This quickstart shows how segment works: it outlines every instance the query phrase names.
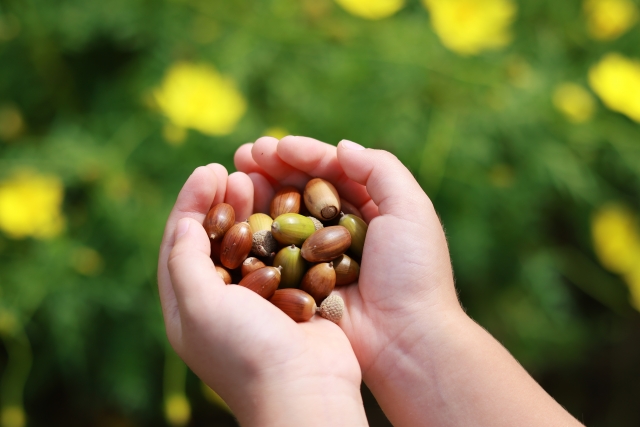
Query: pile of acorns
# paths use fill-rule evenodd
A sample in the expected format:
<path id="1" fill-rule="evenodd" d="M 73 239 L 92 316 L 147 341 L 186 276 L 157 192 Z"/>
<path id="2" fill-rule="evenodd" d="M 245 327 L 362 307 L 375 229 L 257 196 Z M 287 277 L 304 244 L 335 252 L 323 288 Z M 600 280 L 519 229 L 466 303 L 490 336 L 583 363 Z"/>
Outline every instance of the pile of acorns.
<path id="1" fill-rule="evenodd" d="M 211 240 L 211 257 L 219 274 L 226 284 L 237 283 L 252 290 L 267 299 L 297 322 L 307 321 L 316 313 L 336 323 L 341 319 L 344 309 L 344 303 L 338 295 L 332 293 L 335 286 L 353 283 L 358 279 L 367 226 L 357 208 L 341 198 L 333 185 L 325 180 L 315 177 L 306 184 L 303 194 L 293 187 L 285 187 L 276 192 L 270 206 L 270 216 L 262 213 L 254 213 L 244 222 L 235 223 L 235 212 L 229 204 L 221 203 L 212 207 L 205 218 L 203 225 Z"/>

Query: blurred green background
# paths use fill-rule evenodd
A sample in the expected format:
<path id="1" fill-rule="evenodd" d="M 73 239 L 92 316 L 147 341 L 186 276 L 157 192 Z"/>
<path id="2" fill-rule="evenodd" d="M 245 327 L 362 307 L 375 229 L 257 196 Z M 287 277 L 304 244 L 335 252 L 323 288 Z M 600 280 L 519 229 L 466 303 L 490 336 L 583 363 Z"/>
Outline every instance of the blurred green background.
<path id="1" fill-rule="evenodd" d="M 334 144 L 344 138 L 393 152 L 408 166 L 435 203 L 448 235 L 460 297 L 469 314 L 501 341 L 552 396 L 588 426 L 640 426 L 640 221 L 640 33 L 638 0 L 267 0 L 263 1 L 151 0 L 0 0 L 0 422 L 3 427 L 56 426 L 236 425 L 223 403 L 191 374 L 167 346 L 156 287 L 156 258 L 165 220 L 184 181 L 196 166 L 218 161 L 232 171 L 235 148 L 261 136 L 308 135 Z M 371 425 L 389 425 L 365 389 Z"/>

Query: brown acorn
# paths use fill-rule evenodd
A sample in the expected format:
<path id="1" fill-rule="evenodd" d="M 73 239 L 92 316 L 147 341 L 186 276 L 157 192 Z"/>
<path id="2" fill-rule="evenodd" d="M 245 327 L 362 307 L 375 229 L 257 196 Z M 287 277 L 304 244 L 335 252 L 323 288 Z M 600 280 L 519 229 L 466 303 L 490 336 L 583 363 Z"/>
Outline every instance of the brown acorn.
<path id="1" fill-rule="evenodd" d="M 268 299 L 272 296 L 278 287 L 281 277 L 280 268 L 272 267 L 265 267 L 254 271 L 243 278 L 238 284 L 239 286 L 243 286 L 248 288 L 265 298 Z"/>
<path id="2" fill-rule="evenodd" d="M 333 185 L 329 182 L 320 178 L 314 178 L 306 184 L 304 192 L 304 201 L 305 205 L 311 214 L 318 219 L 324 221 L 328 221 L 338 216 L 341 207 L 339 194 Z"/>
<path id="3" fill-rule="evenodd" d="M 316 305 L 311 295 L 299 289 L 278 289 L 270 299 L 272 303 L 295 321 L 298 322 L 302 322 L 310 320 L 316 312 Z"/>
<path id="4" fill-rule="evenodd" d="M 220 276 L 223 279 L 224 283 L 228 285 L 232 283 L 232 278 L 230 274 L 227 270 L 220 266 L 215 265 L 215 268 L 217 272 Z"/>
<path id="5" fill-rule="evenodd" d="M 304 276 L 301 283 L 300 288 L 308 293 L 313 297 L 317 304 L 320 304 L 334 289 L 336 282 L 336 274 L 332 262 L 326 263 L 320 263 L 310 268 Z"/>
<path id="6" fill-rule="evenodd" d="M 366 234 L 368 229 L 368 226 L 364 220 L 352 214 L 345 214 L 341 212 L 341 216 L 338 224 L 344 226 L 349 232 L 351 236 L 351 242 L 350 249 L 351 253 L 359 259 L 362 257 Z"/>
<path id="7" fill-rule="evenodd" d="M 280 284 L 280 288 L 287 288 L 298 287 L 302 278 L 306 272 L 307 266 L 305 260 L 302 258 L 300 249 L 294 245 L 291 245 L 280 250 L 276 255 L 273 261 L 273 266 L 277 267 L 282 266 L 282 276 Z"/>
<path id="8" fill-rule="evenodd" d="M 241 266 L 241 273 L 243 277 L 244 277 L 250 273 L 261 268 L 266 267 L 266 265 L 260 260 L 254 257 L 247 257 L 243 262 Z"/>
<path id="9" fill-rule="evenodd" d="M 207 214 L 203 223 L 203 225 L 208 235 L 212 240 L 221 239 L 224 235 L 235 223 L 235 211 L 231 205 L 224 203 L 219 203 L 211 208 Z"/>
<path id="10" fill-rule="evenodd" d="M 317 313 L 323 317 L 337 324 L 341 319 L 344 313 L 345 306 L 343 300 L 338 294 L 332 294 L 327 297 L 317 309 Z"/>
<path id="11" fill-rule="evenodd" d="M 240 266 L 247 257 L 251 250 L 252 244 L 252 235 L 249 224 L 246 222 L 242 222 L 234 225 L 225 234 L 222 241 L 221 248 L 220 258 L 222 265 L 230 269 L 234 269 Z"/>
<path id="12" fill-rule="evenodd" d="M 348 230 L 344 227 L 339 225 L 327 227 L 317 231 L 304 241 L 301 250 L 301 254 L 304 259 L 311 262 L 321 262 L 333 260 L 344 253 L 351 246 L 351 236 Z"/>
<path id="13" fill-rule="evenodd" d="M 288 213 L 299 213 L 300 211 L 301 194 L 295 187 L 284 187 L 277 191 L 270 205 L 270 216 L 274 219 L 283 214 Z"/>
<path id="14" fill-rule="evenodd" d="M 356 216 L 360 218 L 363 218 L 363 216 L 359 209 L 357 208 L 352 204 L 346 200 L 342 198 L 340 198 L 341 206 L 341 211 L 345 214 L 351 214 Z"/>
<path id="15" fill-rule="evenodd" d="M 336 286 L 345 285 L 351 284 L 358 280 L 360 271 L 360 267 L 358 263 L 354 260 L 345 254 L 344 254 L 333 261 L 334 267 L 336 274 Z"/>
<path id="16" fill-rule="evenodd" d="M 270 231 L 273 220 L 270 216 L 263 213 L 255 213 L 251 215 L 247 220 L 251 228 L 252 233 L 254 233 L 265 230 Z"/>
<path id="17" fill-rule="evenodd" d="M 214 263 L 215 264 L 220 264 L 221 243 L 221 239 L 211 240 L 210 238 L 210 246 L 211 248 L 210 257 Z"/>

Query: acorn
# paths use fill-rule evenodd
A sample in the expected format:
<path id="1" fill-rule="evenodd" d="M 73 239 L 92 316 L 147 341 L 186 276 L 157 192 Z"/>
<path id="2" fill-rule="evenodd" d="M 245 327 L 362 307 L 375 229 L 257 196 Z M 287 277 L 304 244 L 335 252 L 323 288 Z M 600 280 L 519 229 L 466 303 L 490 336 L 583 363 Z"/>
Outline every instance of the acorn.
<path id="1" fill-rule="evenodd" d="M 291 244 L 299 246 L 312 234 L 316 231 L 314 224 L 308 217 L 295 213 L 287 213 L 279 216 L 274 220 L 271 226 L 271 233 L 278 242 L 283 245 L 291 245 Z"/>
<path id="2" fill-rule="evenodd" d="M 276 306 L 296 322 L 302 322 L 310 320 L 316 312 L 316 304 L 313 298 L 307 293 L 299 289 L 278 289 L 269 300 Z"/>
<path id="3" fill-rule="evenodd" d="M 356 257 L 361 258 L 362 256 L 368 226 L 364 220 L 352 214 L 345 214 L 341 212 L 341 216 L 339 221 L 339 225 L 344 226 L 349 232 L 351 236 L 351 241 L 350 250 Z"/>
<path id="4" fill-rule="evenodd" d="M 351 284 L 358 280 L 359 276 L 360 268 L 359 264 L 353 259 L 347 255 L 344 254 L 337 258 L 333 262 L 333 266 L 336 273 L 336 286 L 345 285 Z"/>
<path id="5" fill-rule="evenodd" d="M 296 188 L 288 186 L 280 189 L 276 193 L 270 204 L 270 216 L 274 219 L 283 214 L 288 213 L 299 213 L 300 211 L 301 194 Z"/>
<path id="6" fill-rule="evenodd" d="M 263 257 L 268 257 L 272 253 L 277 251 L 279 247 L 278 242 L 274 238 L 271 231 L 265 230 L 260 231 L 256 232 L 252 235 L 252 248 L 251 250 L 255 255 Z"/>
<path id="7" fill-rule="evenodd" d="M 319 308 L 317 308 L 316 312 L 325 318 L 337 324 L 341 319 L 343 315 L 345 307 L 343 299 L 339 295 L 335 294 L 331 294 L 323 301 Z"/>
<path id="8" fill-rule="evenodd" d="M 348 230 L 344 227 L 339 225 L 327 227 L 317 231 L 304 241 L 301 250 L 301 254 L 304 259 L 311 262 L 321 262 L 333 260 L 344 253 L 351 246 L 351 236 Z"/>
<path id="9" fill-rule="evenodd" d="M 306 216 L 314 223 L 315 229 L 316 231 L 320 229 L 324 228 L 324 226 L 321 221 L 320 221 L 316 218 L 312 216 Z"/>
<path id="10" fill-rule="evenodd" d="M 329 182 L 320 178 L 313 178 L 306 184 L 304 192 L 304 201 L 305 205 L 311 214 L 318 219 L 324 221 L 328 221 L 338 216 L 341 207 L 339 194 L 333 185 Z"/>
<path id="11" fill-rule="evenodd" d="M 345 213 L 346 214 L 351 214 L 356 216 L 360 218 L 363 218 L 363 216 L 359 209 L 357 208 L 352 204 L 346 200 L 342 198 L 340 198 L 341 206 L 341 211 Z"/>
<path id="12" fill-rule="evenodd" d="M 270 231 L 273 220 L 270 216 L 263 213 L 255 213 L 251 215 L 247 220 L 251 228 L 252 233 L 256 233 L 256 232 L 265 230 Z"/>
<path id="13" fill-rule="evenodd" d="M 225 203 L 219 203 L 211 208 L 204 219 L 203 225 L 210 239 L 214 240 L 221 239 L 224 235 L 235 223 L 235 212 L 232 206 Z"/>
<path id="14" fill-rule="evenodd" d="M 232 278 L 229 272 L 224 268 L 216 265 L 215 269 L 222 279 L 226 285 L 228 285 L 232 283 Z"/>
<path id="15" fill-rule="evenodd" d="M 301 283 L 300 288 L 310 294 L 317 303 L 321 303 L 334 289 L 336 282 L 336 273 L 333 267 L 333 262 L 327 263 L 320 263 L 310 268 L 303 277 Z"/>
<path id="16" fill-rule="evenodd" d="M 225 234 L 222 241 L 221 246 L 220 260 L 223 266 L 232 269 L 238 268 L 247 257 L 251 250 L 252 246 L 252 235 L 249 224 L 245 222 L 234 224 Z"/>
<path id="17" fill-rule="evenodd" d="M 221 239 L 211 240 L 210 238 L 210 246 L 211 250 L 210 253 L 210 257 L 214 263 L 215 264 L 220 264 L 221 243 Z"/>
<path id="18" fill-rule="evenodd" d="M 254 257 L 247 257 L 243 262 L 241 266 L 241 273 L 243 278 L 250 273 L 258 269 L 262 268 L 266 266 L 262 261 Z"/>
<path id="19" fill-rule="evenodd" d="M 276 255 L 273 261 L 273 266 L 277 267 L 282 266 L 282 277 L 280 283 L 280 288 L 287 288 L 298 287 L 307 267 L 305 262 L 301 255 L 301 250 L 293 244 L 280 250 Z"/>
<path id="20" fill-rule="evenodd" d="M 278 287 L 281 277 L 281 268 L 271 267 L 264 267 L 250 273 L 241 280 L 238 284 L 239 286 L 243 286 L 257 293 L 268 300 L 274 293 Z"/>

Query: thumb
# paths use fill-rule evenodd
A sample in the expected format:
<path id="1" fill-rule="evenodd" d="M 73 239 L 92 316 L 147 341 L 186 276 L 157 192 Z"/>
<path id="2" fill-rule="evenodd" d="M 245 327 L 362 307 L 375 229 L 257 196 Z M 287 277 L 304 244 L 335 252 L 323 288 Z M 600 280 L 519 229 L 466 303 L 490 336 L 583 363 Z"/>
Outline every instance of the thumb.
<path id="1" fill-rule="evenodd" d="M 216 271 L 213 263 L 210 258 L 210 245 L 208 237 L 202 225 L 197 221 L 186 216 L 178 221 L 175 232 L 175 242 L 168 259 L 168 268 L 171 281 L 182 316 L 208 310 L 224 288 L 224 283 Z"/>
<path id="2" fill-rule="evenodd" d="M 402 164 L 396 156 L 384 150 L 367 149 L 351 141 L 343 140 L 338 144 L 337 157 L 346 175 L 351 179 L 365 186 L 372 200 L 376 204 L 381 215 L 391 215 L 413 221 L 424 217 L 425 213 L 431 212 L 435 214 L 432 203 L 408 169 Z"/>

